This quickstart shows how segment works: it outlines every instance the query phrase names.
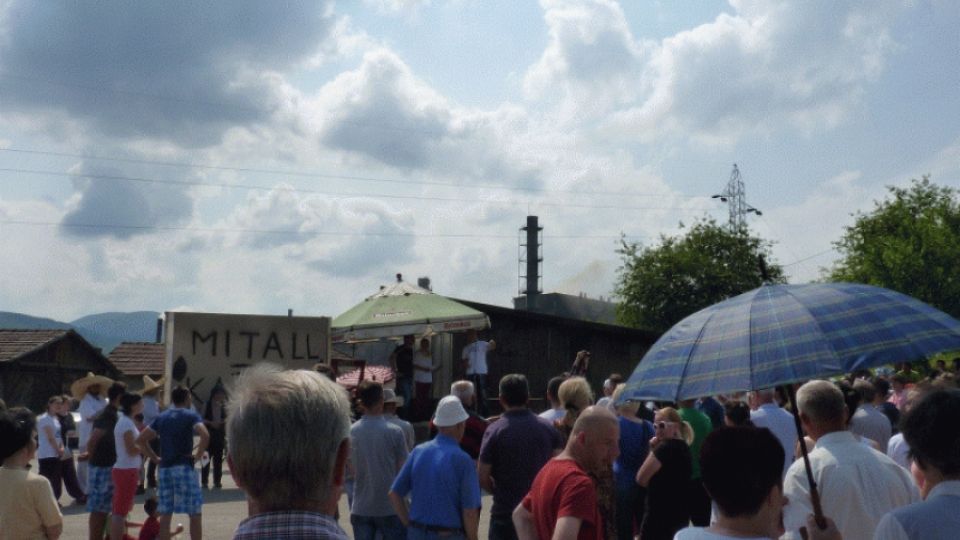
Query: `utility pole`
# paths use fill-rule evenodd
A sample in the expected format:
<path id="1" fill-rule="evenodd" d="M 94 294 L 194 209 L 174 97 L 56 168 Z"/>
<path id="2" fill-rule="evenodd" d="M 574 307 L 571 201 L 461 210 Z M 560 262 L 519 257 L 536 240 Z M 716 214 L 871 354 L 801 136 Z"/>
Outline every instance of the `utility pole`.
<path id="1" fill-rule="evenodd" d="M 719 198 L 720 201 L 728 204 L 729 216 L 728 226 L 733 232 L 746 230 L 746 214 L 751 213 L 761 216 L 762 212 L 748 204 L 745 197 L 745 188 L 737 164 L 733 164 L 733 168 L 729 180 L 725 189 L 722 193 L 712 196 L 712 198 Z"/>

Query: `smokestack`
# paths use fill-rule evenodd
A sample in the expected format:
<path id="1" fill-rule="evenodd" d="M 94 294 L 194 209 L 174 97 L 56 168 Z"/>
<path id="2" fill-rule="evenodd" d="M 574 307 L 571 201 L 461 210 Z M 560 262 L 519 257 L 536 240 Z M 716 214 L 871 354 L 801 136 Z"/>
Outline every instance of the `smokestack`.
<path id="1" fill-rule="evenodd" d="M 532 310 L 536 308 L 538 296 L 541 292 L 540 285 L 540 267 L 542 260 L 540 253 L 541 244 L 540 239 L 540 233 L 543 229 L 539 225 L 537 216 L 527 216 L 526 225 L 520 229 L 525 232 L 525 255 L 522 260 L 525 264 L 525 275 L 520 277 L 525 278 L 525 286 L 521 293 L 526 295 L 526 310 Z"/>

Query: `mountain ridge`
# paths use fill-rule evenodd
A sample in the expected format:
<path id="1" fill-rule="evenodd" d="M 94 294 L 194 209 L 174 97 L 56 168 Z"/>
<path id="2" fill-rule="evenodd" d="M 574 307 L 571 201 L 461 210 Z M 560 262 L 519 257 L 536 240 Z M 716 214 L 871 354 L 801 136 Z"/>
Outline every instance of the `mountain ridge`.
<path id="1" fill-rule="evenodd" d="M 93 345 L 102 349 L 105 355 L 123 341 L 155 342 L 157 322 L 160 313 L 152 311 L 118 312 L 106 312 L 87 315 L 69 322 L 65 322 L 43 317 L 38 317 L 23 313 L 0 311 L 0 328 L 7 329 L 74 329 Z"/>

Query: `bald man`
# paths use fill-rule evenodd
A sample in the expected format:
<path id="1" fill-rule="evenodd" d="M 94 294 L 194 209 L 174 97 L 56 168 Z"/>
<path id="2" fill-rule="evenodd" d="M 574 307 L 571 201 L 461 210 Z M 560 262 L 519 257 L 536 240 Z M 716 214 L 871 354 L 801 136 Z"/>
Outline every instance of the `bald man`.
<path id="1" fill-rule="evenodd" d="M 612 464 L 619 454 L 619 428 L 616 416 L 605 407 L 593 406 L 584 410 L 578 418 L 563 452 L 548 462 L 534 480 L 530 491 L 514 511 L 513 520 L 520 540 L 603 540 L 604 524 L 598 508 L 596 487 L 589 474 L 611 469 Z"/>

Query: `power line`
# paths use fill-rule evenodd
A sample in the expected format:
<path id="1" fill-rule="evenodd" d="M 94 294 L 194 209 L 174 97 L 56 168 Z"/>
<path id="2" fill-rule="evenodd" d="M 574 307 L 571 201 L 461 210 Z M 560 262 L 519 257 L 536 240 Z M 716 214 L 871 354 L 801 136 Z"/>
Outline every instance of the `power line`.
<path id="1" fill-rule="evenodd" d="M 792 266 L 821 256 L 833 252 L 837 249 L 832 247 L 822 251 L 787 264 L 781 265 L 784 267 Z"/>
<path id="2" fill-rule="evenodd" d="M 457 233 L 412 233 L 392 231 L 387 232 L 365 231 L 304 231 L 288 229 L 264 229 L 217 227 L 205 227 L 158 225 L 110 224 L 78 223 L 68 223 L 48 221 L 0 220 L 0 224 L 11 225 L 76 228 L 81 229 L 107 229 L 153 231 L 180 231 L 226 233 L 262 234 L 313 236 L 381 237 L 440 238 L 503 239 L 515 239 L 517 235 L 497 234 Z M 547 235 L 546 238 L 557 239 L 613 239 L 621 237 L 619 233 L 615 235 Z M 626 235 L 631 238 L 646 238 L 642 236 Z"/>
<path id="3" fill-rule="evenodd" d="M 709 208 L 659 207 L 649 207 L 614 205 L 597 205 L 535 201 L 487 199 L 480 201 L 474 198 L 429 196 L 396 194 L 392 195 L 373 193 L 343 193 L 334 191 L 288 187 L 284 191 L 339 196 L 334 198 L 339 200 L 361 197 L 395 200 L 408 200 L 442 202 L 481 202 L 485 204 L 504 205 L 532 204 L 543 207 L 574 208 L 612 210 L 664 210 L 709 211 Z M 229 189 L 245 189 L 269 192 L 276 188 L 261 185 L 220 182 L 197 182 L 182 180 L 161 179 L 113 175 L 13 168 L 0 168 L 0 172 L 45 175 L 63 177 L 75 177 L 115 181 L 122 181 L 191 187 L 219 187 Z"/>
<path id="4" fill-rule="evenodd" d="M 488 184 L 461 183 L 381 178 L 377 177 L 316 172 L 293 171 L 274 169 L 214 165 L 191 162 L 184 162 L 115 157 L 99 155 L 46 151 L 19 148 L 0 148 L 0 152 L 57 157 L 64 157 L 136 164 L 165 166 L 234 172 L 277 175 L 290 177 L 336 179 L 365 182 L 446 187 L 462 189 L 488 189 L 540 193 L 551 193 L 577 195 L 599 195 L 645 197 L 672 197 L 686 199 L 706 199 L 706 196 L 693 196 L 621 191 L 552 190 L 542 188 Z"/>

